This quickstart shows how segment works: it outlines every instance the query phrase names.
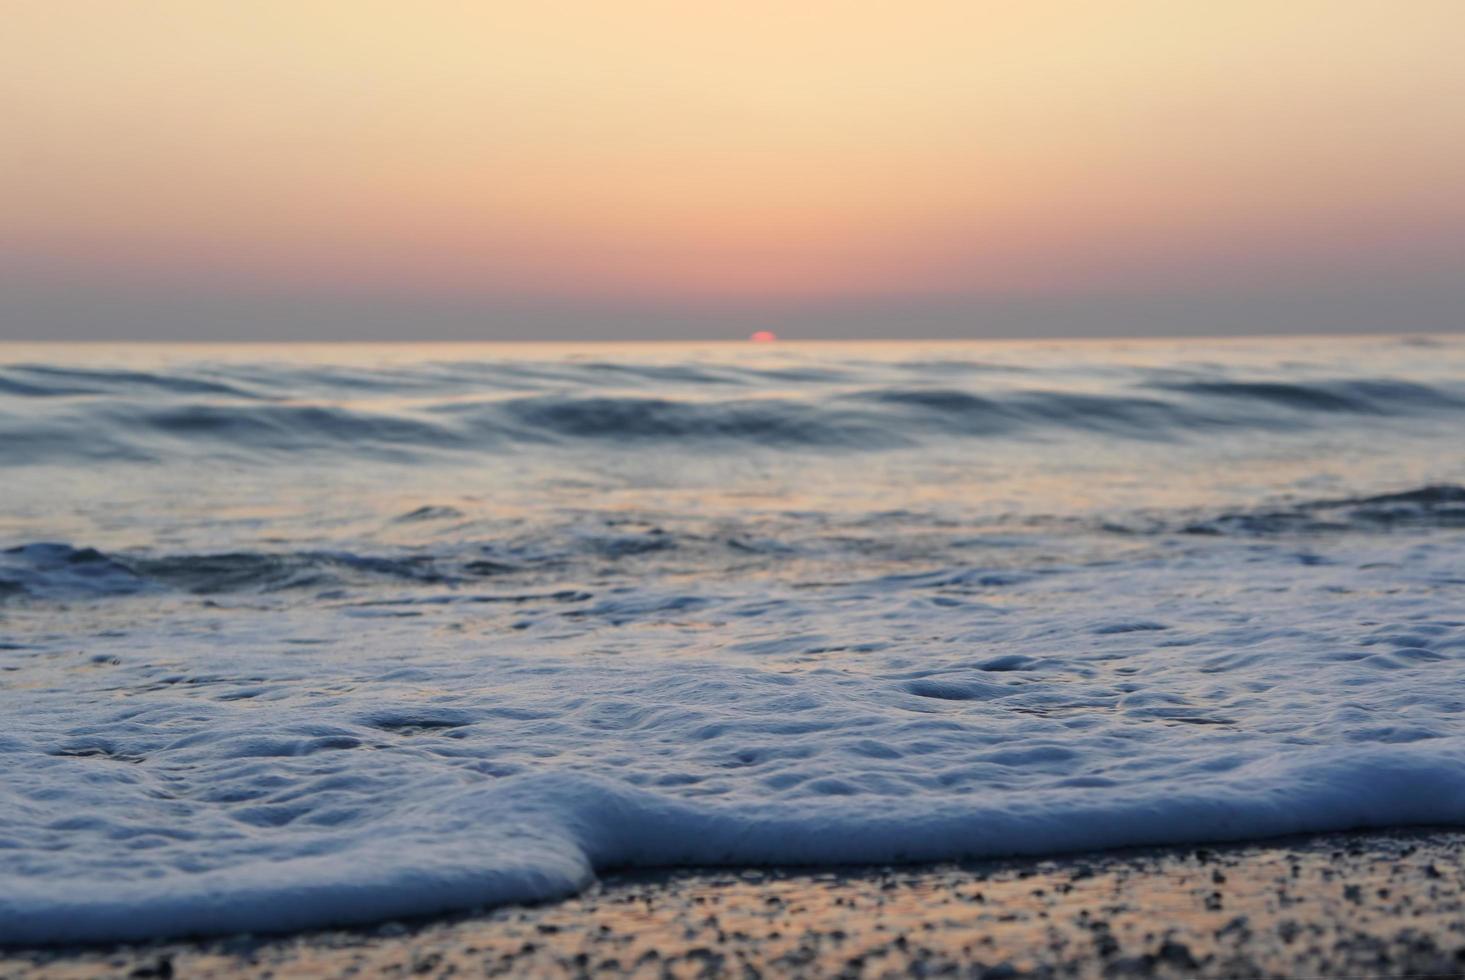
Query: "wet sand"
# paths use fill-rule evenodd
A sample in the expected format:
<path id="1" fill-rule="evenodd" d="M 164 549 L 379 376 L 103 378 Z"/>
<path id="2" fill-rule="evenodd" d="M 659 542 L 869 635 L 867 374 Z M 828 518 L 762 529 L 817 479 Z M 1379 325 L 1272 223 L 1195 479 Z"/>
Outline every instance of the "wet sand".
<path id="1" fill-rule="evenodd" d="M 0 954 L 0 978 L 445 976 L 824 977 L 926 976 L 999 977 L 1404 977 L 1465 975 L 1465 830 L 1332 835 L 1205 848 L 1137 850 L 1051 859 L 914 867 L 788 870 L 708 870 L 609 876 L 581 896 L 544 906 L 504 908 L 453 919 L 277 937 L 243 937 L 100 949 L 11 950 Z"/>

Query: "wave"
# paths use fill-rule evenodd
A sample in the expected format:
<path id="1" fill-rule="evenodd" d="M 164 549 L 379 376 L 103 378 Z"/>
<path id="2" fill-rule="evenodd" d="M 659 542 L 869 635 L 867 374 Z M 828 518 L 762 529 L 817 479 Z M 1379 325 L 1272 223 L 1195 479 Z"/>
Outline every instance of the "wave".
<path id="1" fill-rule="evenodd" d="M 931 383 L 870 385 L 858 372 L 762 371 L 756 378 L 736 369 L 590 364 L 548 368 L 460 365 L 393 372 L 293 371 L 235 368 L 225 377 L 16 366 L 0 369 L 0 465 L 55 464 L 101 460 L 165 461 L 182 458 L 262 459 L 337 456 L 408 462 L 434 454 L 506 453 L 521 447 L 668 444 L 681 451 L 715 453 L 733 447 L 842 452 L 905 448 L 951 438 L 1014 438 L 1096 434 L 1123 439 L 1181 441 L 1220 431 L 1305 431 L 1326 425 L 1465 414 L 1465 394 L 1443 387 L 1378 378 L 1292 382 L 1216 379 L 1150 380 L 1089 391 L 1000 385 L 970 390 Z M 618 384 L 654 386 L 655 395 L 606 387 L 608 376 Z"/>
<path id="2" fill-rule="evenodd" d="M 1392 493 L 1370 496 L 1300 501 L 1285 507 L 1260 508 L 1252 511 L 1235 511 L 1187 522 L 1180 529 L 1187 533 L 1210 535 L 1233 534 L 1265 535 L 1287 533 L 1465 527 L 1465 487 L 1451 484 L 1438 484 Z"/>
<path id="3" fill-rule="evenodd" d="M 434 586 L 457 589 L 515 577 L 572 573 L 577 567 L 657 556 L 693 544 L 742 560 L 754 547 L 737 539 L 673 535 L 657 527 L 642 533 L 591 533 L 575 529 L 543 530 L 544 540 L 482 544 L 453 540 L 438 553 L 360 554 L 349 550 L 241 551 L 193 554 L 113 553 L 57 542 L 37 542 L 0 549 L 0 602 L 8 596 L 52 600 L 99 598 L 173 592 L 197 595 L 314 591 L 318 596 L 343 587 L 400 586 Z M 463 516 L 451 507 L 423 506 L 389 523 L 396 525 L 451 521 Z M 473 600 L 492 601 L 495 596 L 474 595 Z"/>
<path id="4" fill-rule="evenodd" d="M 322 395 L 333 396 L 509 393 L 535 389 L 560 391 L 613 388 L 767 387 L 777 385 L 859 383 L 861 371 L 834 367 L 755 367 L 747 365 L 717 365 L 695 362 L 661 364 L 632 361 L 462 361 L 417 362 L 394 367 L 309 363 L 213 363 L 176 366 L 169 371 L 128 370 L 33 363 L 0 364 L 0 396 L 40 399 L 109 395 L 127 397 L 208 395 L 253 400 L 288 400 Z M 928 370 L 913 364 L 912 370 Z"/>
<path id="5" fill-rule="evenodd" d="M 235 592 L 270 592 L 294 589 L 318 589 L 352 583 L 390 581 L 435 584 L 475 577 L 466 566 L 456 577 L 439 569 L 431 557 L 373 557 L 338 551 L 307 551 L 282 553 L 246 552 L 165 556 L 112 555 L 87 547 L 79 548 L 56 542 L 39 542 L 0 550 L 0 598 L 7 594 L 52 599 L 122 596 L 170 590 L 202 595 Z"/>
<path id="6" fill-rule="evenodd" d="M 999 797 L 944 801 L 873 800 L 831 792 L 823 802 L 737 804 L 681 799 L 584 774 L 513 775 L 484 788 L 442 794 L 368 825 L 330 834 L 297 831 L 289 848 L 270 856 L 243 854 L 226 868 L 173 871 L 148 880 L 110 881 L 105 888 L 77 887 L 75 881 L 12 877 L 0 901 L 0 944 L 94 943 L 195 935 L 296 931 L 559 898 L 583 889 L 599 870 L 635 868 L 909 863 L 1079 852 L 1127 846 L 1235 841 L 1300 833 L 1465 823 L 1465 739 L 1440 740 L 1430 750 L 1397 747 L 1295 750 L 1175 789 L 1123 794 L 1081 788 L 1004 804 Z M 398 732 L 458 728 L 463 719 L 398 722 Z M 99 821 L 80 816 L 69 823 L 72 833 L 94 832 Z M 351 736 L 335 736 L 334 748 L 349 750 L 358 744 Z M 314 738 L 315 752 L 333 748 L 328 736 Z"/>
<path id="7" fill-rule="evenodd" d="M 820 523 L 757 529 L 728 524 L 711 533 L 672 532 L 653 525 L 640 531 L 592 530 L 576 526 L 542 527 L 527 541 L 472 542 L 473 520 L 451 506 L 423 505 L 387 521 L 387 526 L 442 528 L 438 551 L 374 555 L 344 550 L 248 551 L 171 555 L 115 553 L 57 542 L 37 542 L 0 550 L 0 598 L 24 596 L 43 599 L 92 598 L 172 591 L 191 594 L 264 593 L 390 584 L 456 588 L 545 574 L 563 577 L 594 566 L 677 555 L 685 567 L 722 570 L 755 559 L 767 566 L 785 562 L 804 568 L 817 559 L 838 563 L 865 556 L 885 542 L 908 542 L 913 526 L 924 526 L 922 514 L 879 514 L 861 523 L 866 533 L 855 537 L 828 536 Z M 1378 495 L 1298 501 L 1287 506 L 1223 511 L 1205 516 L 1184 513 L 1150 514 L 1134 519 L 1104 518 L 1085 524 L 1066 517 L 1018 517 L 1025 530 L 1042 530 L 1052 520 L 1061 534 L 1083 529 L 1121 533 L 1262 536 L 1348 532 L 1381 532 L 1465 527 L 1465 486 L 1438 484 Z M 998 588 L 1026 580 L 1032 573 L 1019 568 L 949 566 L 931 570 L 889 573 L 866 583 L 879 588 Z M 937 543 L 913 551 L 914 560 L 939 561 L 957 553 Z"/>
<path id="8" fill-rule="evenodd" d="M 210 395 L 249 399 L 264 397 L 248 385 L 186 373 L 165 374 L 154 372 L 68 367 L 35 364 L 0 365 L 0 394 L 37 398 L 51 398 L 109 394 L 134 395 L 160 394 L 173 395 Z"/>
<path id="9" fill-rule="evenodd" d="M 124 563 L 92 548 L 76 548 L 63 543 L 38 542 L 0 550 L 0 599 L 7 595 L 26 595 L 45 598 L 62 598 L 132 594 L 158 588 L 157 584 L 149 582 Z"/>
<path id="10" fill-rule="evenodd" d="M 506 416 L 523 438 L 551 441 L 578 440 L 671 440 L 693 444 L 741 442 L 778 446 L 873 447 L 901 444 L 900 436 L 881 427 L 880 418 L 782 399 L 712 402 L 693 402 L 646 398 L 587 397 L 583 398 L 547 397 L 515 400 L 493 406 L 477 406 L 479 416 L 487 413 L 489 425 Z"/>
<path id="11" fill-rule="evenodd" d="M 1391 379 L 1350 379 L 1309 383 L 1268 381 L 1212 381 L 1156 382 L 1153 387 L 1211 399 L 1278 406 L 1304 412 L 1371 414 L 1392 414 L 1424 409 L 1459 409 L 1465 406 L 1465 398 L 1427 385 Z"/>

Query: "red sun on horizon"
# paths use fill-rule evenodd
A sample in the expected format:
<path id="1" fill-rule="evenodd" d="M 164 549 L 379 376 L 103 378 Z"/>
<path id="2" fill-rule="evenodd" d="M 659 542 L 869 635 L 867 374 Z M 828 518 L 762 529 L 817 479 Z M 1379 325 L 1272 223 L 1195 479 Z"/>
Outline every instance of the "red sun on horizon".
<path id="1" fill-rule="evenodd" d="M 760 330 L 750 334 L 749 341 L 755 343 L 769 343 L 777 341 L 777 336 L 774 332 L 767 330 Z"/>

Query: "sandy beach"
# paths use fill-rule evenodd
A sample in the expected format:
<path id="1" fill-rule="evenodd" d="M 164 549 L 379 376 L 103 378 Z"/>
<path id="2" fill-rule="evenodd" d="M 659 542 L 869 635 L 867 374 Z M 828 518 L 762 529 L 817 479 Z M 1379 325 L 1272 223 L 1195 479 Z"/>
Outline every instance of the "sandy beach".
<path id="1" fill-rule="evenodd" d="M 0 976 L 19 979 L 96 977 L 575 976 L 690 977 L 710 976 L 1231 977 L 1386 977 L 1453 976 L 1465 973 L 1465 831 L 1441 830 L 1318 836 L 1204 848 L 1136 850 L 1038 860 L 833 870 L 719 869 L 608 877 L 572 900 L 421 923 L 389 923 L 371 930 L 314 932 L 280 937 L 239 937 L 100 949 L 13 950 L 0 957 Z"/>
<path id="2" fill-rule="evenodd" d="M 1407 978 L 1465 977 L 1465 66 L 1465 0 L 787 3 L 24 0 L 2 5 L 0 187 L 0 979 L 371 978 Z"/>

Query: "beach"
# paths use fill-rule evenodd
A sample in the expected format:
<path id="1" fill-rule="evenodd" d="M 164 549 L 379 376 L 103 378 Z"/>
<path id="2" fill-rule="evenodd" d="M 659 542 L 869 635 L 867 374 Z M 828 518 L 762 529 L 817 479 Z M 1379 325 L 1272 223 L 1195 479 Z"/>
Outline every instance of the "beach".
<path id="1" fill-rule="evenodd" d="M 200 978 L 381 976 L 832 977 L 1387 977 L 1456 976 L 1465 971 L 1465 831 L 1421 830 L 1320 836 L 1180 849 L 1150 849 L 959 865 L 821 869 L 693 869 L 608 876 L 583 894 L 564 901 L 422 922 L 391 923 L 371 929 L 86 949 L 67 948 L 0 953 L 0 975 L 18 980 L 107 976 Z"/>
<path id="2" fill-rule="evenodd" d="M 1465 81 L 1461 0 L 806 3 L 395 3 L 384 0 L 43 0 L 6 4 L 0 54 L 6 149 L 0 156 L 0 979 L 435 977 L 1465 978 Z"/>

